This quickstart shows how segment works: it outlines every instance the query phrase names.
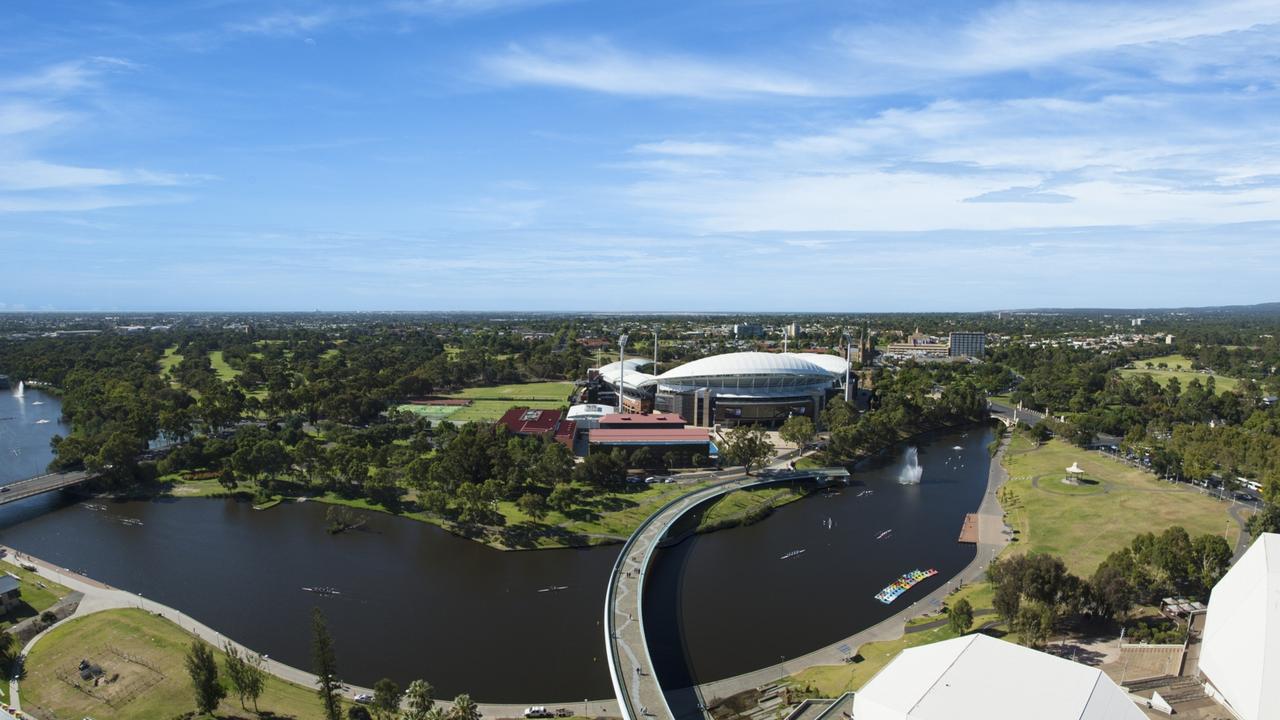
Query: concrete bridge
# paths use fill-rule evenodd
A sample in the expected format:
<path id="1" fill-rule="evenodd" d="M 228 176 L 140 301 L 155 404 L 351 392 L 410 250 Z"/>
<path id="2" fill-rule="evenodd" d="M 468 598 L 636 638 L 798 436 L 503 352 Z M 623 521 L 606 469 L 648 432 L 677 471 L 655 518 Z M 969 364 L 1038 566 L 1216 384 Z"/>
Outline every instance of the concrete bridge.
<path id="1" fill-rule="evenodd" d="M 753 477 L 740 472 L 726 474 L 716 483 L 675 499 L 655 512 L 639 526 L 623 547 L 612 570 L 606 596 L 604 621 L 606 650 L 611 678 L 623 720 L 674 720 L 674 715 L 660 685 L 649 653 L 643 618 L 643 590 L 653 553 L 674 523 L 688 511 L 701 503 L 736 490 L 770 484 L 809 479 L 828 479 L 840 475 L 848 477 L 847 471 L 840 468 L 827 470 L 791 471 L 765 470 Z"/>
<path id="2" fill-rule="evenodd" d="M 84 471 L 70 471 L 72 472 L 51 473 L 7 484 L 0 487 L 0 505 L 58 490 L 82 484 L 97 477 Z"/>

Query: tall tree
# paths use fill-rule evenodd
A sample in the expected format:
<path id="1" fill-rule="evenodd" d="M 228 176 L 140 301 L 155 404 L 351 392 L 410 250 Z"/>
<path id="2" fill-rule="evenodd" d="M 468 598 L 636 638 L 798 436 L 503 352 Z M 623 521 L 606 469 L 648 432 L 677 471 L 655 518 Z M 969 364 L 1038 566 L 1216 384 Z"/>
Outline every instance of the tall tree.
<path id="1" fill-rule="evenodd" d="M 431 684 L 420 678 L 411 682 L 405 694 L 407 707 L 403 720 L 427 720 L 431 712 L 435 707 L 434 690 Z"/>
<path id="2" fill-rule="evenodd" d="M 729 465 L 743 465 L 749 473 L 753 466 L 761 464 L 772 457 L 774 449 L 771 443 L 767 439 L 763 430 L 757 426 L 737 426 L 726 432 L 723 456 Z"/>
<path id="3" fill-rule="evenodd" d="M 974 617 L 972 606 L 966 598 L 961 598 L 950 610 L 948 620 L 950 628 L 955 634 L 960 635 L 966 634 L 972 626 Z"/>
<path id="4" fill-rule="evenodd" d="M 454 705 L 450 714 L 450 720 L 482 720 L 478 707 L 468 694 L 462 694 L 455 697 L 454 701 Z"/>
<path id="5" fill-rule="evenodd" d="M 394 720 L 400 709 L 402 694 L 398 684 L 388 678 L 382 678 L 374 684 L 374 697 L 372 706 L 375 717 L 379 720 Z"/>
<path id="6" fill-rule="evenodd" d="M 258 700 L 265 688 L 266 673 L 262 656 L 251 653 L 243 653 L 229 640 L 224 646 L 227 673 L 232 686 L 239 698 L 241 706 L 245 707 L 246 697 L 252 701 L 256 713 Z"/>
<path id="7" fill-rule="evenodd" d="M 312 612 L 312 641 L 313 671 L 317 677 L 318 694 L 321 699 L 325 720 L 340 720 L 340 682 L 337 675 L 336 653 L 322 612 L 317 606 Z"/>
<path id="8" fill-rule="evenodd" d="M 801 415 L 796 415 L 787 419 L 778 431 L 783 440 L 800 447 L 812 440 L 815 434 L 815 428 L 811 419 Z"/>
<path id="9" fill-rule="evenodd" d="M 194 688 L 196 704 L 199 711 L 206 714 L 211 713 L 226 695 L 226 690 L 219 681 L 217 663 L 209 646 L 201 640 L 197 639 L 192 642 L 185 659 L 185 663 Z"/>

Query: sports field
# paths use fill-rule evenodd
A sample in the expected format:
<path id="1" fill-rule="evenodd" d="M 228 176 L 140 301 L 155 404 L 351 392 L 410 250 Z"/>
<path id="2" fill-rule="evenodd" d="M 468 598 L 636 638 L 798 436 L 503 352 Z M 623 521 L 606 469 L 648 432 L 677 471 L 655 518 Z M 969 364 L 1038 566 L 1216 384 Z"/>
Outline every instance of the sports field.
<path id="1" fill-rule="evenodd" d="M 1162 385 L 1167 385 L 1171 379 L 1177 378 L 1183 389 L 1192 379 L 1198 379 L 1203 385 L 1210 376 L 1214 378 L 1216 392 L 1233 391 L 1240 382 L 1235 378 L 1213 374 L 1199 372 L 1191 370 L 1192 362 L 1189 358 L 1178 354 L 1174 354 L 1135 362 L 1135 368 L 1131 369 L 1127 368 L 1118 370 L 1124 376 L 1134 376 L 1144 374 L 1151 375 L 1154 380 Z M 1158 367 L 1162 362 L 1168 367 L 1162 370 Z M 1153 369 L 1147 369 L 1146 363 L 1152 363 Z"/>
<path id="2" fill-rule="evenodd" d="M 444 397 L 472 399 L 470 406 L 435 406 L 407 404 L 399 406 L 399 410 L 412 412 L 425 417 L 434 422 L 446 419 L 456 423 L 498 420 L 510 407 L 521 406 L 543 409 L 552 409 L 568 405 L 568 398 L 575 385 L 569 382 L 536 382 L 471 388 Z"/>

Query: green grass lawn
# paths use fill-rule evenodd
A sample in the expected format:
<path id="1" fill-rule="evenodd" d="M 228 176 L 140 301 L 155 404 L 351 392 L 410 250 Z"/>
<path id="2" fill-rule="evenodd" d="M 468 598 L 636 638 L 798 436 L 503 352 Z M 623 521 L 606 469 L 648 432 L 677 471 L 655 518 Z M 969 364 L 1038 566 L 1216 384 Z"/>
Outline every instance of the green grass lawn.
<path id="1" fill-rule="evenodd" d="M 1162 385 L 1167 385 L 1171 379 L 1177 378 L 1184 389 L 1192 379 L 1198 379 L 1203 385 L 1209 376 L 1215 378 L 1215 388 L 1217 392 L 1234 391 L 1239 383 L 1238 379 L 1226 376 L 1205 374 L 1191 370 L 1192 361 L 1181 354 L 1175 354 L 1136 361 L 1134 369 L 1121 369 L 1117 371 L 1126 376 L 1135 376 L 1143 374 L 1151 375 L 1154 380 Z M 1163 362 L 1169 369 L 1154 368 Z M 1145 365 L 1152 362 L 1153 369 L 1148 370 Z"/>
<path id="2" fill-rule="evenodd" d="M 1073 573 L 1088 577 L 1106 555 L 1129 544 L 1134 536 L 1147 531 L 1159 533 L 1171 526 L 1181 525 L 1191 534 L 1225 533 L 1233 546 L 1240 530 L 1227 514 L 1227 504 L 1199 493 L 1185 485 L 1175 485 L 1159 481 L 1153 475 L 1095 452 L 1089 452 L 1055 439 L 1036 449 L 1030 449 L 1031 443 L 1018 435 L 1003 461 L 1011 478 L 1001 493 L 1010 526 L 1021 532 L 1007 552 L 1045 552 L 1061 556 Z M 1089 478 L 1100 483 L 1097 487 L 1073 489 L 1060 482 L 1066 467 L 1077 461 Z M 1038 477 L 1038 488 L 1032 481 Z"/>
<path id="3" fill-rule="evenodd" d="M 211 366 L 219 379 L 225 382 L 231 382 L 242 373 L 240 371 L 233 368 L 226 362 L 223 351 L 219 350 L 209 352 L 209 358 Z"/>
<path id="4" fill-rule="evenodd" d="M 169 377 L 176 366 L 183 361 L 184 356 L 177 353 L 178 346 L 174 345 L 165 349 L 162 357 L 159 362 L 161 375 Z M 170 378 L 171 383 L 176 382 Z"/>
<path id="5" fill-rule="evenodd" d="M 182 664 L 193 637 L 169 621 L 138 609 L 120 609 L 99 612 L 59 624 L 37 643 L 25 661 L 26 676 L 19 685 L 23 708 L 47 718 L 112 718 L 116 720 L 146 720 L 175 717 L 195 709 L 190 680 Z M 215 713 L 219 720 L 263 717 L 317 719 L 323 716 L 315 690 L 270 677 L 258 705 L 262 716 L 241 708 L 235 697 L 225 698 Z M 75 668 L 82 658 L 101 666 L 106 677 L 118 676 L 116 680 L 96 687 L 80 680 Z M 225 685 L 225 655 L 214 649 Z"/>
<path id="6" fill-rule="evenodd" d="M 545 400 L 567 405 L 569 395 L 573 390 L 574 384 L 570 382 L 535 382 L 495 386 L 468 388 L 448 396 L 455 397 L 489 400 Z"/>
<path id="7" fill-rule="evenodd" d="M 0 616 L 0 631 L 18 622 L 39 615 L 71 592 L 68 588 L 8 562 L 0 561 L 0 573 L 10 574 L 19 578 L 21 603 L 4 616 Z"/>
<path id="8" fill-rule="evenodd" d="M 801 499 L 806 496 L 802 490 L 788 486 L 764 487 L 735 491 L 721 497 L 704 513 L 698 527 L 698 531 L 703 531 L 740 524 L 752 517 Z"/>

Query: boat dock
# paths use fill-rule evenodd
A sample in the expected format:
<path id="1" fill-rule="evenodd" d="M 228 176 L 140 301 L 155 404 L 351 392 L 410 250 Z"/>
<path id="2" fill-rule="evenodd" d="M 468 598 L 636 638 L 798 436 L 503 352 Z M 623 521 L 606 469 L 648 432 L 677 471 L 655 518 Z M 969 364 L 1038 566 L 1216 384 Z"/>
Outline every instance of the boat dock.
<path id="1" fill-rule="evenodd" d="M 979 538 L 978 517 L 977 513 L 971 513 L 966 515 L 958 540 L 959 543 L 977 544 Z"/>

